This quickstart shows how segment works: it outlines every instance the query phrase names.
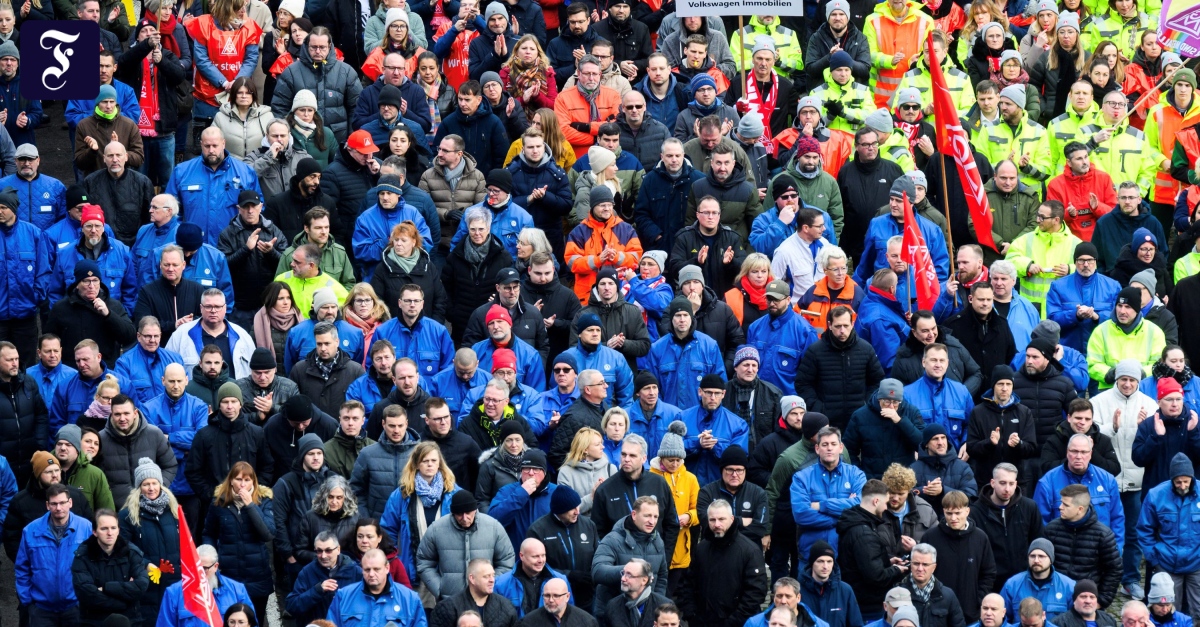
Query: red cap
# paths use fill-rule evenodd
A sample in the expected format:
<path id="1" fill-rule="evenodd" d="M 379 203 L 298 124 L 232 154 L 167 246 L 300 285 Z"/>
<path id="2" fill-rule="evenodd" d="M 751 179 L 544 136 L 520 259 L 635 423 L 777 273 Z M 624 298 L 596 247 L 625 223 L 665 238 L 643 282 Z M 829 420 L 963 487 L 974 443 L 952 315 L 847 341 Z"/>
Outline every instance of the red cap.
<path id="1" fill-rule="evenodd" d="M 515 354 L 511 349 L 502 348 L 497 350 L 493 353 L 492 360 L 493 361 L 492 368 L 493 373 L 502 368 L 507 368 L 516 371 L 517 362 Z"/>
<path id="2" fill-rule="evenodd" d="M 1157 380 L 1157 399 L 1161 400 L 1169 395 L 1177 393 L 1182 395 L 1183 391 L 1181 384 L 1172 377 L 1166 376 Z"/>
<path id="3" fill-rule="evenodd" d="M 494 304 L 489 309 L 485 318 L 485 325 L 490 325 L 491 322 L 495 320 L 502 320 L 506 322 L 512 327 L 513 322 L 511 316 L 507 310 L 501 306 Z"/>
<path id="4" fill-rule="evenodd" d="M 99 205 L 91 204 L 84 204 L 82 207 L 81 224 L 85 224 L 91 221 L 98 221 L 104 224 L 105 222 L 105 217 L 102 209 Z"/>
<path id="5" fill-rule="evenodd" d="M 373 141 L 370 133 L 364 130 L 359 130 L 350 134 L 347 143 L 348 147 L 362 154 L 370 154 L 381 151 Z"/>

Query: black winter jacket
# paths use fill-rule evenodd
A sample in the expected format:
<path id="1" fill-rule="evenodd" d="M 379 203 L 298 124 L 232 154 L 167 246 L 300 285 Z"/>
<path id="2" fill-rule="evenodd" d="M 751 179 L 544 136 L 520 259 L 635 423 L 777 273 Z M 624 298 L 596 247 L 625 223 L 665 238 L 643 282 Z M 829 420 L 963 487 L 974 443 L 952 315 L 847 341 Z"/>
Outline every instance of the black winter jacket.
<path id="1" fill-rule="evenodd" d="M 91 302 L 86 301 L 77 293 L 73 282 L 67 296 L 55 303 L 43 328 L 44 332 L 59 335 L 63 347 L 73 347 L 86 338 L 97 342 L 106 365 L 112 369 L 124 346 L 132 344 L 135 340 L 135 328 L 126 310 L 119 300 L 111 297 L 106 287 L 101 285 L 99 298 L 103 299 L 109 311 L 109 316 L 101 316 L 94 308 Z M 63 355 L 62 362 L 75 368 L 73 352 Z"/>
<path id="2" fill-rule="evenodd" d="M 949 350 L 949 368 L 946 373 L 945 377 L 963 384 L 973 397 L 980 393 L 983 379 L 983 372 L 970 351 L 945 327 L 940 327 L 935 341 L 945 344 Z M 890 376 L 899 380 L 906 385 L 913 383 L 925 375 L 922 360 L 925 346 L 910 333 L 905 342 L 897 350 Z"/>
<path id="3" fill-rule="evenodd" d="M 968 420 L 966 444 L 970 462 L 976 476 L 986 480 L 991 477 L 995 465 L 1004 462 L 1011 463 L 1021 469 L 1025 460 L 1033 458 L 1039 453 L 1036 444 L 1036 427 L 1032 412 L 1015 397 L 1011 398 L 1011 403 L 1003 407 L 996 403 L 990 389 L 974 408 Z M 1016 447 L 1008 447 L 1008 439 L 1014 432 L 1018 435 L 1020 442 Z M 997 427 L 1001 430 L 999 444 L 991 444 L 991 435 Z"/>
<path id="4" fill-rule="evenodd" d="M 1015 343 L 1007 319 L 994 310 L 990 311 L 985 324 L 968 304 L 961 312 L 946 321 L 945 328 L 950 332 L 950 336 L 958 341 L 979 366 L 981 379 L 978 390 L 973 395 L 977 403 L 983 392 L 991 389 L 991 374 L 995 366 L 1002 364 L 1010 364 L 1016 352 Z"/>
<path id="5" fill-rule="evenodd" d="M 323 515 L 311 509 L 305 515 L 303 521 L 303 532 L 301 544 L 294 546 L 298 560 L 304 563 L 311 563 L 316 561 L 316 554 L 313 547 L 316 538 L 321 532 L 328 531 L 344 543 L 354 536 L 359 516 L 357 511 L 353 514 L 349 514 L 346 508 L 336 511 L 331 511 Z"/>
<path id="6" fill-rule="evenodd" d="M 468 262 L 464 252 L 470 238 L 463 238 L 449 254 L 442 272 L 442 281 L 449 300 L 447 320 L 453 327 L 454 335 L 461 339 L 473 310 L 484 304 L 495 289 L 495 278 L 501 269 L 512 267 L 513 263 L 512 257 L 495 235 L 489 235 L 489 248 L 481 264 L 475 265 Z"/>
<path id="7" fill-rule="evenodd" d="M 458 619 L 466 610 L 480 612 L 481 608 L 476 603 L 469 589 L 464 589 L 460 593 L 442 600 L 434 607 L 429 617 L 429 627 L 457 627 Z M 481 611 L 483 623 L 489 627 L 516 627 L 518 620 L 517 612 L 510 600 L 501 594 L 494 593 L 489 595 Z"/>
<path id="8" fill-rule="evenodd" d="M 512 333 L 538 351 L 544 364 L 553 356 L 549 354 L 549 341 L 541 311 L 534 307 L 532 302 L 522 296 L 511 308 L 506 308 L 512 319 Z M 492 306 L 500 303 L 499 295 L 493 292 L 489 301 L 478 306 L 472 311 L 463 333 L 460 346 L 471 346 L 489 337 L 485 322 L 487 314 Z"/>
<path id="9" fill-rule="evenodd" d="M 740 520 L 735 517 L 734 522 L 723 538 L 714 538 L 701 541 L 695 549 L 689 571 L 692 584 L 684 589 L 692 593 L 690 624 L 699 627 L 741 627 L 749 618 L 758 613 L 769 586 L 762 548 L 743 534 Z"/>
<path id="10" fill-rule="evenodd" d="M 870 71 L 872 66 L 870 48 L 867 40 L 857 25 L 862 19 L 848 25 L 847 32 L 840 38 L 835 36 L 827 23 L 823 23 L 809 39 L 804 57 L 804 66 L 812 85 L 820 85 L 824 80 L 824 71 L 829 68 L 832 47 L 837 44 L 852 57 L 852 79 L 865 85 L 869 83 Z"/>
<path id="11" fill-rule="evenodd" d="M 127 168 L 120 177 L 114 178 L 105 168 L 86 175 L 83 185 L 88 194 L 89 202 L 100 205 L 104 210 L 106 223 L 111 227 L 116 238 L 128 246 L 132 246 L 140 226 L 149 223 L 149 206 L 154 194 L 154 186 L 148 177 L 133 169 Z"/>
<path id="12" fill-rule="evenodd" d="M 904 175 L 903 170 L 892 161 L 880 157 L 874 161 L 866 164 L 856 159 L 848 160 L 836 177 L 842 198 L 844 210 L 844 226 L 838 242 L 843 243 L 846 253 L 858 263 L 862 256 L 867 229 L 878 208 L 888 204 L 891 185 L 896 179 Z M 872 605 L 872 612 L 876 611 Z"/>
<path id="13" fill-rule="evenodd" d="M 584 399 L 581 395 L 562 413 L 558 427 L 554 431 L 548 456 L 548 460 L 552 467 L 559 468 L 563 465 L 572 445 L 575 436 L 579 430 L 586 427 L 594 429 L 603 433 L 602 423 L 604 413 L 612 406 L 608 401 L 602 400 L 600 404 L 594 404 Z"/>
<path id="14" fill-rule="evenodd" d="M 175 53 L 165 47 L 160 47 L 162 54 L 161 62 L 155 64 L 155 78 L 158 89 L 159 118 L 155 123 L 155 129 L 159 137 L 174 134 L 178 125 L 178 110 L 179 102 L 177 87 L 188 79 L 188 72 Z M 116 77 L 139 92 L 143 82 L 143 61 L 153 50 L 148 39 L 133 43 L 123 54 L 118 53 Z M 189 65 L 191 59 L 186 59 Z"/>
<path id="15" fill-rule="evenodd" d="M 405 398 L 397 387 L 393 387 L 384 398 L 377 402 L 371 410 L 364 428 L 367 437 L 377 440 L 382 439 L 384 412 L 388 406 L 397 405 L 403 408 L 412 428 L 418 431 L 423 439 L 426 428 L 424 423 L 425 405 L 430 396 L 422 387 L 418 386 L 411 398 Z"/>
<path id="16" fill-rule="evenodd" d="M 142 458 L 152 459 L 161 470 L 163 476 L 162 485 L 169 486 L 174 479 L 179 464 L 165 434 L 157 426 L 150 424 L 144 415 L 139 415 L 132 433 L 124 435 L 115 429 L 111 419 L 99 434 L 102 452 L 93 464 L 100 468 L 107 478 L 115 503 L 124 503 L 130 492 L 135 488 L 134 471 Z"/>
<path id="17" fill-rule="evenodd" d="M 530 214 L 536 227 L 546 231 L 555 251 L 561 251 L 563 244 L 563 233 L 562 220 L 570 214 L 573 208 L 573 194 L 567 173 L 555 163 L 553 156 L 548 149 L 541 162 L 535 165 L 527 162 L 523 154 L 519 154 L 506 168 L 512 174 L 513 180 L 513 189 L 512 194 Z M 548 189 L 542 198 L 530 202 L 528 196 L 533 190 L 544 186 Z"/>
<path id="18" fill-rule="evenodd" d="M 892 525 L 884 519 L 869 512 L 860 506 L 853 506 L 843 512 L 836 525 L 838 536 L 838 563 L 841 568 L 843 581 L 856 590 L 856 598 L 860 611 L 875 613 L 882 602 L 887 591 L 898 584 L 904 575 L 897 566 L 890 564 L 890 558 L 900 556 L 901 549 L 892 531 Z"/>
<path id="19" fill-rule="evenodd" d="M 996 575 L 991 592 L 998 592 L 1010 577 L 1027 569 L 1027 555 L 1029 544 L 1035 539 L 1043 536 L 1043 523 L 1036 503 L 1023 495 L 1018 487 L 1008 505 L 1002 508 L 991 501 L 994 491 L 991 485 L 984 485 L 980 490 L 979 497 L 973 504 L 969 518 L 972 526 L 984 532 L 991 541 L 992 553 L 996 563 Z"/>
<path id="20" fill-rule="evenodd" d="M 547 331 L 550 344 L 550 354 L 555 358 L 569 347 L 569 341 L 572 336 L 571 327 L 581 308 L 578 298 L 571 289 L 562 285 L 556 275 L 549 284 L 535 284 L 527 277 L 522 280 L 522 294 L 535 302 L 539 300 L 543 303 L 540 312 L 544 319 L 556 315 L 554 323 Z"/>
<path id="21" fill-rule="evenodd" d="M 1057 627 L 1087 627 L 1088 623 L 1073 607 L 1066 612 L 1058 615 L 1050 622 Z M 1095 619 L 1092 623 L 1098 627 L 1118 627 L 1119 623 L 1116 618 L 1104 611 L 1097 611 Z"/>
<path id="22" fill-rule="evenodd" d="M 306 542 L 306 516 L 312 508 L 312 499 L 324 481 L 335 474 L 325 466 L 314 472 L 306 472 L 301 465 L 302 460 L 297 459 L 292 468 L 277 481 L 273 489 L 274 540 L 273 545 L 276 555 L 285 560 L 294 556 L 302 565 L 311 561 L 312 545 Z M 309 559 L 301 559 L 301 552 L 307 549 Z"/>
<path id="23" fill-rule="evenodd" d="M 211 495 L 217 486 L 226 479 L 228 472 L 236 462 L 245 461 L 254 467 L 260 485 L 269 485 L 273 479 L 271 472 L 273 465 L 270 449 L 266 444 L 264 433 L 261 427 L 249 423 L 242 417 L 232 421 L 226 418 L 218 412 L 209 417 L 208 424 L 196 432 L 184 474 L 196 495 Z"/>
<path id="24" fill-rule="evenodd" d="M 153 281 L 143 285 L 139 291 L 132 318 L 137 321 L 147 315 L 154 315 L 160 322 L 162 334 L 161 346 L 165 346 L 175 329 L 175 321 L 190 314 L 196 319 L 200 319 L 200 301 L 204 289 L 199 283 L 182 277 L 178 285 L 172 285 L 160 276 Z"/>
<path id="25" fill-rule="evenodd" d="M 150 582 L 146 566 L 147 562 L 142 551 L 122 537 L 118 537 L 111 553 L 107 555 L 100 547 L 97 538 L 93 536 L 85 541 L 76 549 L 71 571 L 75 594 L 79 602 L 80 625 L 94 627 L 103 624 L 109 615 L 116 614 L 127 616 L 132 627 L 139 627 L 143 624 L 140 604 Z"/>
<path id="26" fill-rule="evenodd" d="M 145 622 L 157 617 L 164 592 L 172 584 L 181 580 L 179 537 L 179 521 L 173 514 L 165 512 L 161 515 L 153 515 L 143 509 L 139 510 L 139 525 L 133 525 L 128 508 L 119 510 L 120 537 L 138 547 L 142 552 L 146 561 L 160 567 L 164 560 L 175 566 L 174 572 L 162 572 L 159 583 L 151 582 L 141 600 L 143 618 Z"/>
<path id="27" fill-rule="evenodd" d="M 635 608 L 628 607 L 628 598 L 623 594 L 608 601 L 604 614 L 609 627 L 652 627 L 655 622 L 655 609 L 663 604 L 673 603 L 672 599 L 651 590 L 646 598 Z"/>
<path id="28" fill-rule="evenodd" d="M 1099 592 L 1098 599 L 1101 608 L 1107 608 L 1115 598 L 1122 574 L 1121 556 L 1112 530 L 1100 522 L 1091 506 L 1080 521 L 1069 523 L 1060 517 L 1053 520 L 1045 526 L 1045 537 L 1053 544 L 1055 551 L 1054 566 L 1058 571 L 1076 581 L 1087 578 L 1096 583 Z"/>
<path id="29" fill-rule="evenodd" d="M 863 406 L 876 391 L 885 374 L 874 349 L 869 342 L 862 340 L 853 329 L 845 343 L 837 342 L 831 333 L 822 334 L 821 339 L 808 347 L 797 368 L 795 383 L 796 393 L 806 400 L 808 411 L 823 413 L 829 418 L 831 425 L 845 431 L 853 413 Z"/>
<path id="30" fill-rule="evenodd" d="M 1062 368 L 1052 359 L 1050 364 L 1041 373 L 1029 374 L 1024 367 L 1015 375 L 1013 392 L 1019 398 L 1021 403 L 1032 411 L 1036 423 L 1037 445 L 1039 451 L 1065 417 L 1067 405 L 1077 396 L 1072 380 L 1062 374 Z"/>
<path id="31" fill-rule="evenodd" d="M 338 421 L 314 406 L 311 420 L 306 430 L 302 431 L 293 429 L 282 411 L 269 417 L 263 427 L 264 434 L 273 459 L 272 476 L 283 478 L 289 472 L 297 469 L 298 445 L 299 439 L 308 433 L 316 434 L 323 442 L 331 439 L 338 432 Z"/>
<path id="32" fill-rule="evenodd" d="M 295 95 L 302 90 L 310 90 L 317 98 L 319 111 L 325 126 L 332 130 L 339 143 L 345 142 L 351 130 L 353 112 L 362 88 L 355 69 L 361 65 L 349 56 L 343 62 L 331 57 L 315 68 L 306 46 L 301 49 L 299 57 L 280 75 L 270 105 L 276 118 L 285 118 L 290 111 Z M 358 45 L 346 45 L 347 40 L 335 38 L 333 40 L 343 42 L 340 48 L 346 55 L 355 55 L 362 50 L 360 37 Z"/>
<path id="33" fill-rule="evenodd" d="M 519 627 L 598 627 L 598 621 L 587 612 L 573 605 L 567 605 L 561 619 L 555 618 L 546 611 L 544 607 L 540 607 L 523 618 L 518 623 Z"/>
<path id="34" fill-rule="evenodd" d="M 726 382 L 726 393 L 721 405 L 731 412 L 746 421 L 749 427 L 749 453 L 755 452 L 759 442 L 775 431 L 777 421 L 780 417 L 780 403 L 783 393 L 777 386 L 758 377 L 749 385 L 744 384 L 734 375 Z M 752 406 L 738 401 L 739 391 L 753 402 Z"/>
<path id="35" fill-rule="evenodd" d="M 273 281 L 280 260 L 290 241 L 281 229 L 268 219 L 260 217 L 258 225 L 249 226 L 245 224 L 240 216 L 235 216 L 219 235 L 217 247 L 226 257 L 235 295 L 234 307 L 240 311 L 255 312 L 263 305 L 263 293 L 266 286 Z M 259 230 L 258 242 L 267 242 L 274 239 L 276 243 L 268 253 L 248 249 L 246 244 L 255 230 Z"/>
<path id="36" fill-rule="evenodd" d="M 354 380 L 365 374 L 365 370 L 344 351 L 339 348 L 332 371 L 327 380 L 322 377 L 321 372 L 316 363 L 316 348 L 302 360 L 294 365 L 288 377 L 297 383 L 300 392 L 311 400 L 315 409 L 320 409 L 330 415 L 337 415 L 340 405 L 344 402 L 347 389 Z"/>
<path id="37" fill-rule="evenodd" d="M 331 196 L 323 185 L 313 196 L 304 197 L 299 190 L 300 178 L 293 176 L 287 191 L 268 198 L 264 207 L 263 218 L 275 224 L 283 233 L 285 242 L 291 242 L 303 229 L 303 216 L 308 210 L 319 206 L 334 211 L 338 200 Z M 349 176 L 342 172 L 340 176 Z"/>
<path id="38" fill-rule="evenodd" d="M 492 440 L 490 435 L 481 424 L 481 420 L 486 420 L 482 411 L 481 404 L 473 407 L 467 416 L 459 423 L 458 428 L 463 434 L 471 438 L 484 451 L 496 447 L 499 443 Z M 522 427 L 522 436 L 526 442 L 536 442 L 537 438 L 527 420 L 515 410 L 511 418 L 519 423 Z"/>
<path id="39" fill-rule="evenodd" d="M 784 417 L 779 417 L 771 434 L 761 439 L 750 454 L 750 462 L 747 467 L 747 481 L 764 488 L 766 488 L 776 461 L 785 450 L 802 438 L 802 432 L 788 427 Z"/>
<path id="40" fill-rule="evenodd" d="M 227 362 L 223 364 L 222 369 L 214 379 L 205 375 L 203 370 L 199 364 L 193 367 L 191 379 L 184 391 L 198 398 L 208 405 L 211 416 L 217 412 L 218 408 L 217 396 L 220 386 L 227 382 L 233 381 L 230 371 L 230 364 Z M 247 415 L 243 411 L 242 416 Z"/>
<path id="41" fill-rule="evenodd" d="M 933 588 L 927 601 L 921 601 L 916 594 L 912 595 L 913 604 L 920 616 L 920 624 L 924 627 L 965 627 L 966 624 L 961 605 L 954 591 L 944 585 L 936 576 L 933 581 Z M 911 575 L 903 580 L 900 586 L 913 593 L 914 586 Z"/>
<path id="42" fill-rule="evenodd" d="M 601 343 L 606 344 L 611 337 L 621 333 L 625 333 L 625 340 L 619 352 L 624 355 L 632 373 L 638 373 L 637 359 L 649 353 L 651 342 L 646 323 L 638 306 L 622 298 L 619 294 L 615 302 L 608 304 L 601 302 L 594 288 L 589 297 L 588 305 L 580 310 L 575 317 L 588 313 L 594 313 L 600 318 L 602 329 Z M 570 335 L 570 345 L 575 346 L 578 341 L 577 335 L 572 328 Z"/>
<path id="43" fill-rule="evenodd" d="M 399 302 L 402 287 L 409 284 L 415 284 L 422 288 L 424 295 L 422 314 L 444 325 L 446 320 L 449 299 L 443 283 L 440 269 L 431 260 L 428 252 L 421 250 L 417 261 L 411 271 L 402 270 L 386 253 L 380 263 L 376 268 L 370 282 L 377 295 L 386 303 L 393 318 L 400 318 Z"/>
<path id="44" fill-rule="evenodd" d="M 459 110 L 444 117 L 435 137 L 435 143 L 439 143 L 447 134 L 455 134 L 462 137 L 467 152 L 475 158 L 478 171 L 487 175 L 493 168 L 503 168 L 509 142 L 507 132 L 501 119 L 493 113 L 491 105 L 484 100 L 473 114 L 466 116 Z M 486 58 L 500 60 L 491 48 L 494 35 L 490 38 L 491 33 L 485 29 L 471 43 L 471 50 L 479 48 L 486 40 L 488 49 Z M 510 52 L 516 40 L 509 39 Z M 471 65 L 471 74 L 475 76 L 476 66 Z"/>
<path id="45" fill-rule="evenodd" d="M 25 485 L 32 473 L 31 459 L 34 452 L 45 449 L 49 440 L 47 406 L 36 381 L 23 373 L 19 373 L 7 382 L 0 382 L 0 456 L 5 457 L 13 471 L 19 485 Z"/>
<path id="46" fill-rule="evenodd" d="M 546 553 L 546 565 L 558 572 L 565 574 L 571 586 L 576 605 L 582 607 L 592 607 L 590 602 L 594 596 L 594 587 L 590 569 L 599 540 L 595 524 L 588 516 L 580 516 L 574 524 L 568 525 L 551 512 L 535 520 L 526 533 L 526 538 L 536 538 L 543 543 Z"/>
<path id="47" fill-rule="evenodd" d="M 925 423 L 916 407 L 903 400 L 898 410 L 901 420 L 894 424 L 890 419 L 882 417 L 877 392 L 868 399 L 867 403 L 852 414 L 844 436 L 844 442 L 853 462 L 870 478 L 879 478 L 893 462 L 908 466 L 913 463 L 914 453 L 920 450 Z"/>
<path id="48" fill-rule="evenodd" d="M 349 154 L 343 145 L 334 160 L 323 172 L 320 187 L 324 202 L 329 203 L 323 205 L 331 214 L 331 230 L 336 241 L 345 247 L 348 254 L 353 255 L 351 238 L 358 215 L 371 204 L 366 198 L 368 192 L 374 185 L 377 178 L 366 165 L 359 165 Z M 285 203 L 279 210 L 296 212 L 299 208 L 290 208 Z M 273 220 L 280 220 L 268 210 L 267 217 Z M 286 222 L 281 222 L 281 228 L 287 234 Z M 345 136 L 339 136 L 339 142 L 345 142 Z M 297 213 L 301 225 L 303 213 Z M 296 193 L 294 184 L 290 193 Z M 329 127 L 329 120 L 324 121 Z"/>
<path id="49" fill-rule="evenodd" d="M 482 451 L 477 443 L 470 437 L 453 427 L 444 438 L 436 438 L 423 426 L 418 430 L 421 434 L 422 441 L 432 441 L 438 444 L 444 461 L 454 474 L 456 485 L 469 492 L 474 492 L 480 470 L 480 465 L 479 461 Z"/>
<path id="50" fill-rule="evenodd" d="M 718 499 L 724 500 L 732 505 L 734 517 L 742 520 L 741 534 L 757 544 L 761 544 L 762 537 L 771 534 L 771 522 L 767 518 L 767 496 L 765 490 L 759 486 L 747 481 L 740 486 L 736 494 L 731 494 L 721 480 L 717 480 L 701 487 L 697 499 L 697 520 L 708 521 L 707 512 L 711 503 Z M 712 535 L 706 523 L 700 527 L 700 536 L 706 539 L 712 539 Z M 748 518 L 752 520 L 751 524 L 747 527 L 743 521 Z"/>
<path id="51" fill-rule="evenodd" d="M 597 35 L 614 44 L 614 63 L 619 65 L 623 61 L 633 61 L 638 70 L 639 75 L 643 75 L 648 64 L 648 57 L 653 51 L 649 26 L 638 20 L 632 15 L 623 22 L 618 22 L 610 13 L 607 18 L 595 23 L 594 28 Z"/>
<path id="52" fill-rule="evenodd" d="M 222 565 L 222 572 L 228 577 L 244 584 L 250 597 L 265 597 L 272 593 L 274 588 L 271 571 L 271 556 L 268 548 L 274 536 L 272 522 L 270 490 L 259 486 L 260 504 L 251 503 L 239 508 L 233 504 L 218 506 L 215 501 L 208 510 L 203 535 L 204 542 L 216 548 Z"/>
<path id="53" fill-rule="evenodd" d="M 665 126 L 663 122 L 649 117 L 644 118 L 642 125 L 637 131 L 633 130 L 626 119 L 624 114 L 620 114 L 616 122 L 621 129 L 620 142 L 621 151 L 634 155 L 642 165 L 644 170 L 648 172 L 659 163 L 662 143 L 672 136 L 672 131 Z M 684 177 L 683 182 L 689 182 L 690 177 Z"/>
<path id="54" fill-rule="evenodd" d="M 1057 425 L 1054 432 L 1045 442 L 1042 446 L 1040 460 L 1042 475 L 1061 465 L 1066 458 L 1068 440 L 1075 434 L 1068 422 L 1064 420 Z M 1093 441 L 1092 464 L 1106 471 L 1115 477 L 1121 473 L 1122 468 L 1114 448 L 1111 437 L 1100 432 L 1097 425 L 1093 424 L 1086 433 Z"/>
<path id="55" fill-rule="evenodd" d="M 938 563 L 938 572 L 959 599 L 965 621 L 969 624 L 979 620 L 980 606 L 983 597 L 990 593 L 996 582 L 996 566 L 988 534 L 972 524 L 964 530 L 951 529 L 943 522 L 925 533 L 920 541 L 935 547 L 942 558 Z"/>
<path id="56" fill-rule="evenodd" d="M 745 258 L 754 251 L 747 238 L 722 223 L 711 241 L 700 233 L 695 223 L 683 228 L 675 234 L 674 243 L 668 259 L 667 275 L 672 283 L 677 283 L 679 273 L 685 265 L 697 265 L 702 269 L 706 290 L 713 290 L 719 294 L 723 294 L 731 288 Z M 702 265 L 698 260 L 698 253 L 705 246 L 709 246 L 710 252 Z M 723 253 L 728 248 L 733 248 L 734 256 L 730 263 L 723 263 Z M 703 183 L 706 179 L 701 179 L 696 185 Z"/>
<path id="57" fill-rule="evenodd" d="M 589 517 L 595 524 L 598 537 L 605 537 L 619 520 L 629 514 L 630 504 L 640 496 L 654 496 L 663 507 L 656 530 L 662 535 L 665 547 L 674 547 L 680 529 L 671 488 L 661 476 L 649 472 L 643 471 L 637 480 L 630 479 L 623 473 L 618 472 L 607 479 L 594 491 L 593 506 Z"/>

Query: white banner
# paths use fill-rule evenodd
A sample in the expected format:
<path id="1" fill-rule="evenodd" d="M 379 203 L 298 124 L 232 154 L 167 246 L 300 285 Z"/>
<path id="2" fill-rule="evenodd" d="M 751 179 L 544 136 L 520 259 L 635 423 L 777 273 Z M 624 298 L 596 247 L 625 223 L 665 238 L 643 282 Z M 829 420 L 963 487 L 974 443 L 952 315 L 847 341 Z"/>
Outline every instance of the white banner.
<path id="1" fill-rule="evenodd" d="M 676 0 L 676 12 L 679 17 L 709 16 L 764 15 L 787 16 L 804 16 L 804 4 L 795 0 Z"/>

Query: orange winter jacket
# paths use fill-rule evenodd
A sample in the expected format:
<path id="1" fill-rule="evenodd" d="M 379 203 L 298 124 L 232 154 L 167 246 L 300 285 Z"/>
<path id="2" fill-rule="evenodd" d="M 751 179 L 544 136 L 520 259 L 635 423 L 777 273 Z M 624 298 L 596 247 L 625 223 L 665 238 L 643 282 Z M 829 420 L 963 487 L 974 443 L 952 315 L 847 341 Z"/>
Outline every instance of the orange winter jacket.
<path id="1" fill-rule="evenodd" d="M 1047 190 L 1047 200 L 1059 200 L 1067 210 L 1064 217 L 1071 232 L 1083 241 L 1090 242 L 1096 221 L 1118 204 L 1111 176 L 1092 165 L 1088 172 L 1081 176 L 1076 176 L 1072 173 L 1069 164 L 1064 167 L 1064 172 L 1050 181 Z M 1097 209 L 1091 209 L 1089 203 L 1089 194 L 1095 194 L 1098 200 Z"/>
<path id="2" fill-rule="evenodd" d="M 607 121 L 615 121 L 620 111 L 621 96 L 615 89 L 601 85 L 596 100 L 596 105 L 599 116 L 597 120 L 591 120 L 589 104 L 576 86 L 560 91 L 554 105 L 554 110 L 564 136 L 572 146 L 576 155 L 586 155 L 589 148 L 593 145 L 600 125 Z M 579 122 L 590 123 L 590 131 L 585 133 L 573 128 L 569 124 Z"/>
<path id="3" fill-rule="evenodd" d="M 587 305 L 592 287 L 595 283 L 598 269 L 604 265 L 610 265 L 615 268 L 637 269 L 643 249 L 635 229 L 614 214 L 605 222 L 600 222 L 589 212 L 587 218 L 570 232 L 565 247 L 565 257 L 568 268 L 575 274 L 574 291 L 580 299 L 582 307 Z M 601 263 L 599 257 L 605 249 L 613 249 L 617 254 L 614 260 Z"/>

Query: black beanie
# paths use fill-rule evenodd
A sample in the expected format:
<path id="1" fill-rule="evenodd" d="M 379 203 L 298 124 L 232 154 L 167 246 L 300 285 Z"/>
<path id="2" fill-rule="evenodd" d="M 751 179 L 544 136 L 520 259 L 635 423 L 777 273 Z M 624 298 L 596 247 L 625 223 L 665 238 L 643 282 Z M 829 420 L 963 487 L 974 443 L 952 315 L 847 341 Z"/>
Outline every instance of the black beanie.
<path id="1" fill-rule="evenodd" d="M 500 436 L 499 441 L 501 445 L 510 435 L 520 435 L 524 436 L 520 423 L 515 420 L 506 420 L 501 423 L 499 431 Z"/>
<path id="2" fill-rule="evenodd" d="M 1072 602 L 1074 602 L 1079 595 L 1083 593 L 1088 592 L 1098 597 L 1098 587 L 1096 583 L 1089 579 L 1079 579 L 1075 585 L 1072 594 Z"/>
<path id="3" fill-rule="evenodd" d="M 634 377 L 634 393 L 635 395 L 648 385 L 660 385 L 655 375 L 648 370 L 643 370 Z"/>
<path id="4" fill-rule="evenodd" d="M 1090 256 L 1094 258 L 1099 258 L 1099 253 L 1097 248 L 1092 242 L 1082 242 L 1076 246 L 1074 250 L 1073 260 L 1086 255 Z"/>
<path id="5" fill-rule="evenodd" d="M 464 490 L 459 490 L 452 495 L 450 510 L 453 515 L 459 515 L 478 510 L 478 504 L 474 496 L 470 491 Z"/>
<path id="6" fill-rule="evenodd" d="M 274 369 L 277 368 L 277 363 L 270 349 L 259 347 L 253 351 L 249 364 L 250 371 Z"/>
<path id="7" fill-rule="evenodd" d="M 486 185 L 495 187 L 500 189 L 506 193 L 511 194 L 513 187 L 513 178 L 511 172 L 502 168 L 497 168 L 490 171 L 486 178 Z"/>
<path id="8" fill-rule="evenodd" d="M 739 445 L 734 444 L 725 449 L 720 458 L 719 465 L 722 469 L 729 466 L 740 466 L 744 467 L 748 466 L 749 460 L 747 452 Z"/>
<path id="9" fill-rule="evenodd" d="M 726 386 L 726 382 L 717 374 L 710 373 L 701 378 L 699 389 L 720 389 L 724 390 Z"/>
<path id="10" fill-rule="evenodd" d="M 993 385 L 997 382 L 1003 380 L 1007 380 L 1011 382 L 1015 382 L 1015 374 L 1013 369 L 1007 364 L 998 364 L 993 369 L 991 376 L 991 381 Z"/>
<path id="11" fill-rule="evenodd" d="M 817 558 L 824 556 L 828 556 L 836 561 L 836 555 L 834 550 L 830 544 L 824 540 L 817 540 L 810 548 L 807 566 L 810 571 Z"/>
<path id="12" fill-rule="evenodd" d="M 802 420 L 802 435 L 805 440 L 810 440 L 817 434 L 819 430 L 829 425 L 829 420 L 827 416 L 818 412 L 806 412 Z"/>
<path id="13" fill-rule="evenodd" d="M 682 311 L 688 313 L 689 315 L 693 315 L 693 307 L 691 302 L 685 297 L 681 296 L 677 296 L 670 302 L 668 310 L 668 320 L 672 319 L 676 313 Z"/>
<path id="14" fill-rule="evenodd" d="M 1139 312 L 1142 307 L 1142 297 L 1140 288 L 1130 286 L 1120 290 L 1116 300 L 1116 304 L 1126 304 Z"/>

